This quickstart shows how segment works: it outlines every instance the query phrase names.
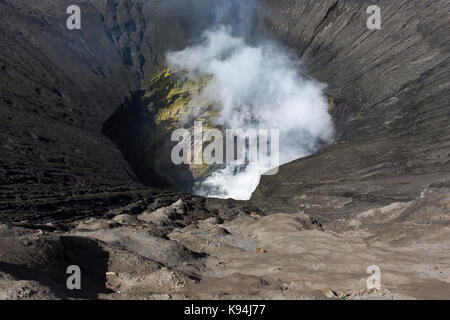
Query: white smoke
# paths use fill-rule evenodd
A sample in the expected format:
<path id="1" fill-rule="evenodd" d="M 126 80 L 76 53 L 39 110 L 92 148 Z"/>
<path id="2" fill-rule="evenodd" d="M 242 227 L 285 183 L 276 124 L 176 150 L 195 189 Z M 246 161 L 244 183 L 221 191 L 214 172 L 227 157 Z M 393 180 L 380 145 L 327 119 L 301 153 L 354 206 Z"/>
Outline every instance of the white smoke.
<path id="1" fill-rule="evenodd" d="M 271 42 L 265 42 L 255 46 L 250 45 L 242 38 L 233 36 L 230 27 L 221 26 L 204 33 L 200 43 L 181 51 L 169 53 L 167 57 L 169 68 L 186 70 L 190 77 L 195 78 L 206 74 L 212 77 L 201 94 L 203 98 L 214 102 L 220 109 L 218 123 L 231 129 L 280 129 L 280 163 L 284 164 L 293 160 L 307 156 L 318 150 L 320 145 L 333 139 L 333 127 L 332 120 L 328 112 L 328 103 L 323 91 L 325 86 L 305 77 L 300 74 L 300 64 L 283 49 Z M 195 192 L 200 195 L 209 197 L 232 198 L 239 200 L 248 200 L 258 184 L 262 173 L 270 169 L 263 165 L 251 164 L 242 169 L 229 164 L 225 169 L 217 171 L 207 178 Z"/>

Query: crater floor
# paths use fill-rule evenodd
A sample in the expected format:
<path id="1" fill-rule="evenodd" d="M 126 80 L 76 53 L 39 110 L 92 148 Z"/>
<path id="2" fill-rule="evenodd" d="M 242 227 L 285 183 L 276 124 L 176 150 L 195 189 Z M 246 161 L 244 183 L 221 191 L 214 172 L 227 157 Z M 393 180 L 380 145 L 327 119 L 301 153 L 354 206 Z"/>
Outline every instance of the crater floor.
<path id="1" fill-rule="evenodd" d="M 356 214 L 333 228 L 300 212 L 287 214 L 280 213 L 266 216 L 260 213 L 238 210 L 226 218 L 210 212 L 200 215 L 192 208 L 189 200 L 180 200 L 170 205 L 154 210 L 138 203 L 110 212 L 108 218 L 78 220 L 64 226 L 68 231 L 47 224 L 33 230 L 0 225 L 0 299 L 94 298 L 111 299 L 446 299 L 450 286 L 450 261 L 448 255 L 450 248 L 450 193 L 438 194 L 426 191 L 421 199 L 405 203 L 396 203 Z M 65 269 L 69 265 L 79 265 L 82 270 L 82 290 L 71 292 L 65 286 Z M 381 269 L 381 288 L 367 289 L 367 268 L 374 265 Z"/>

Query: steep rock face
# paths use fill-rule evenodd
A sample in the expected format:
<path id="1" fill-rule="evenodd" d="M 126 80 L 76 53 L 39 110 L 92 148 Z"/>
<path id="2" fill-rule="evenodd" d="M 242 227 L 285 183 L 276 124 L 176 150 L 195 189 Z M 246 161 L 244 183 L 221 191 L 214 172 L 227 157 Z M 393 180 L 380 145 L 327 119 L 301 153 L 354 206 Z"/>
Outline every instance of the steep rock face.
<path id="1" fill-rule="evenodd" d="M 103 131 L 120 149 L 140 181 L 149 186 L 167 189 L 172 188 L 190 192 L 195 182 L 202 178 L 213 167 L 205 163 L 201 164 L 192 163 L 175 165 L 171 158 L 173 148 L 180 142 L 172 140 L 172 134 L 176 129 L 186 128 L 190 133 L 190 142 L 189 146 L 192 151 L 194 139 L 194 121 L 203 121 L 205 126 L 213 122 L 216 112 L 213 105 L 206 100 L 202 101 L 197 97 L 196 103 L 191 103 L 194 96 L 198 96 L 209 80 L 209 76 L 194 80 L 187 78 L 184 72 L 175 73 L 167 69 L 159 73 L 140 90 L 136 91 L 104 124 Z"/>
<path id="2" fill-rule="evenodd" d="M 207 8 L 201 1 L 190 7 L 187 0 L 170 9 L 168 1 L 118 1 L 102 0 L 77 2 L 81 9 L 81 30 L 67 30 L 66 21 L 69 16 L 65 11 L 74 1 L 25 1 L 1 0 L 0 5 L 1 16 L 5 18 L 0 23 L 0 104 L 1 108 L 0 149 L 0 219 L 4 221 L 33 219 L 39 216 L 66 217 L 100 212 L 153 192 L 135 181 L 134 175 L 115 146 L 101 132 L 102 124 L 117 108 L 131 92 L 139 88 L 142 82 L 160 69 L 164 63 L 165 51 L 184 48 L 193 34 L 201 29 L 196 22 L 188 24 L 186 19 L 195 12 L 199 14 Z"/>
<path id="3" fill-rule="evenodd" d="M 425 187 L 439 188 L 448 186 L 449 90 L 447 80 L 449 75 L 448 12 L 445 0 L 426 3 L 419 1 L 382 1 L 370 2 L 329 0 L 318 2 L 305 0 L 289 1 L 258 1 L 257 34 L 264 32 L 291 48 L 304 62 L 308 73 L 329 85 L 328 92 L 335 102 L 333 111 L 337 128 L 337 143 L 317 155 L 284 166 L 277 176 L 263 178 L 253 200 L 268 211 L 291 211 L 307 205 L 325 212 L 360 201 L 364 204 L 414 199 Z M 39 212 L 43 214 L 94 210 L 91 199 L 98 201 L 95 207 L 107 206 L 123 202 L 118 194 L 133 197 L 143 189 L 115 146 L 99 132 L 102 124 L 117 108 L 127 95 L 164 67 L 164 56 L 167 51 L 183 48 L 209 24 L 215 21 L 205 1 L 122 1 L 102 0 L 77 2 L 82 9 L 82 31 L 71 31 L 66 28 L 66 8 L 73 3 L 66 1 L 49 1 L 39 2 L 3 0 L 0 4 L 1 15 L 8 18 L 1 21 L 0 91 L 2 112 L 0 172 L 1 188 L 0 209 L 4 220 L 11 219 L 6 213 L 28 212 L 29 217 Z M 366 9 L 369 4 L 378 4 L 382 10 L 382 30 L 371 31 L 366 28 Z"/>
<path id="4" fill-rule="evenodd" d="M 130 91 L 139 84 L 134 71 L 122 63 L 123 58 L 117 44 L 108 37 L 98 9 L 88 2 L 83 3 L 83 30 L 71 31 L 66 28 L 66 8 L 72 3 L 68 1 L 47 1 L 41 2 L 19 1 L 0 1 L 0 10 L 3 18 L 0 23 L 1 69 L 0 73 L 1 135 L 0 179 L 1 183 L 0 201 L 1 219 L 5 221 L 22 220 L 27 216 L 34 217 L 39 214 L 46 215 L 63 212 L 69 215 L 82 213 L 91 197 L 98 205 L 119 202 L 116 194 L 129 189 L 133 184 L 125 171 L 127 166 L 113 145 L 100 133 L 101 123 Z"/>
<path id="5" fill-rule="evenodd" d="M 413 199 L 426 187 L 449 187 L 450 159 L 450 110 L 448 103 L 450 92 L 448 80 L 450 75 L 449 20 L 448 5 L 446 1 L 425 2 L 421 1 L 347 1 L 331 0 L 317 2 L 305 0 L 291 1 L 266 1 L 260 8 L 259 25 L 271 35 L 280 40 L 302 59 L 309 74 L 329 85 L 328 92 L 335 104 L 333 111 L 337 129 L 336 144 L 326 148 L 318 154 L 283 166 L 278 175 L 264 177 L 252 199 L 269 211 L 294 211 L 301 207 L 311 211 L 328 212 L 343 208 L 346 213 L 353 206 Z M 372 4 L 380 6 L 382 13 L 381 30 L 369 30 L 366 26 L 368 15 L 365 10 Z"/>

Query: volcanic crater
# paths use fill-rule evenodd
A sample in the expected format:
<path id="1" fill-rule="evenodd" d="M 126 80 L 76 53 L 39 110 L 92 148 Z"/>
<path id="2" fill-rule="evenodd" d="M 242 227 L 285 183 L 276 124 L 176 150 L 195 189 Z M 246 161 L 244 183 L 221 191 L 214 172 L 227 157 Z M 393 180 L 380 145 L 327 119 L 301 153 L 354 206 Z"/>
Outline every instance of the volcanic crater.
<path id="1" fill-rule="evenodd" d="M 375 0 L 370 2 L 351 0 L 254 0 L 243 5 L 236 1 L 218 11 L 208 0 L 129 1 L 125 0 L 76 0 L 82 12 L 82 30 L 68 30 L 66 8 L 75 3 L 67 0 L 28 1 L 24 0 L 0 0 L 0 108 L 0 299 L 414 299 L 449 299 L 450 285 L 450 83 L 449 13 L 447 1 Z M 334 127 L 334 141 L 324 144 L 312 154 L 282 165 L 277 175 L 263 176 L 249 201 L 206 198 L 186 193 L 209 168 L 177 167 L 170 163 L 168 136 L 176 124 L 177 111 L 186 105 L 189 92 L 202 89 L 203 82 L 178 83 L 168 69 L 166 53 L 183 50 L 197 41 L 207 29 L 219 23 L 234 25 L 251 44 L 265 38 L 278 44 L 300 61 L 304 74 L 328 86 L 324 90 Z M 366 8 L 375 3 L 384 12 L 381 30 L 368 30 Z M 67 289 L 67 266 L 78 265 L 82 271 L 82 290 Z M 369 290 L 366 285 L 368 267 L 375 265 L 381 270 L 381 289 Z"/>

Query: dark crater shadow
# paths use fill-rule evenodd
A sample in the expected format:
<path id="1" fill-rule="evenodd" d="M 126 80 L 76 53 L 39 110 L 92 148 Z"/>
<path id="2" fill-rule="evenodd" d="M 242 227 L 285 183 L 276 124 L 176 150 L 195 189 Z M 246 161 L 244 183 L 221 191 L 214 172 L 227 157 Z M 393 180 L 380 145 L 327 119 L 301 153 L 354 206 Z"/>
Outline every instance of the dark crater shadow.
<path id="1" fill-rule="evenodd" d="M 114 142 L 121 151 L 125 159 L 129 164 L 135 175 L 129 173 L 132 177 L 147 186 L 162 189 L 168 189 L 176 191 L 188 191 L 192 189 L 193 185 L 193 177 L 188 165 L 181 165 L 176 167 L 176 177 L 173 171 L 170 155 L 163 153 L 159 146 L 163 144 L 162 137 L 157 137 L 155 125 L 154 116 L 148 109 L 148 102 L 144 98 L 145 91 L 141 90 L 133 93 L 131 95 L 103 125 L 102 133 Z M 156 171 L 154 167 L 155 163 L 163 159 L 163 168 L 165 172 L 162 174 Z"/>

